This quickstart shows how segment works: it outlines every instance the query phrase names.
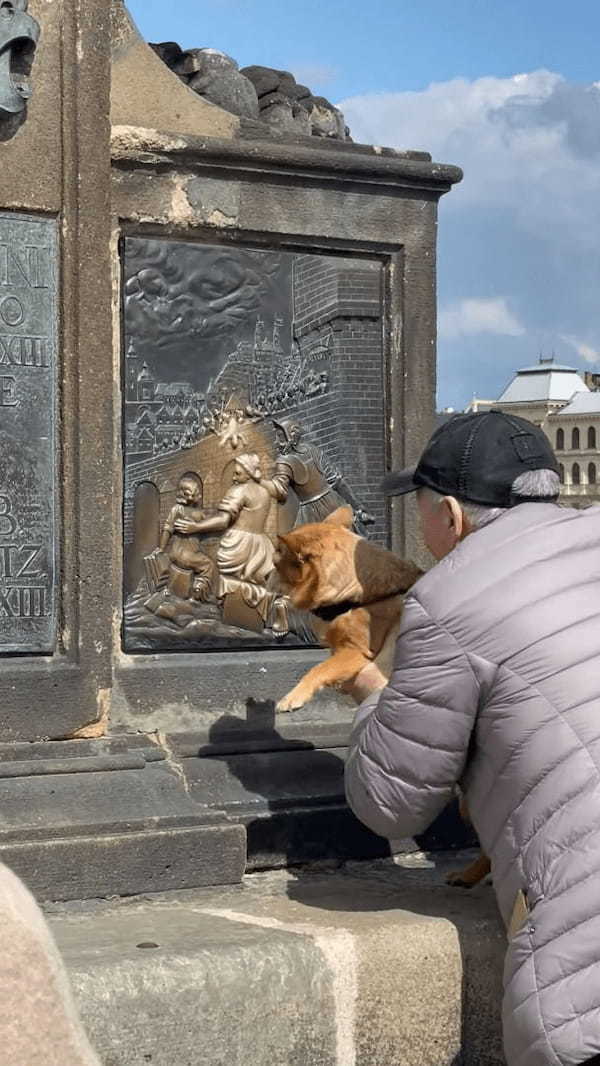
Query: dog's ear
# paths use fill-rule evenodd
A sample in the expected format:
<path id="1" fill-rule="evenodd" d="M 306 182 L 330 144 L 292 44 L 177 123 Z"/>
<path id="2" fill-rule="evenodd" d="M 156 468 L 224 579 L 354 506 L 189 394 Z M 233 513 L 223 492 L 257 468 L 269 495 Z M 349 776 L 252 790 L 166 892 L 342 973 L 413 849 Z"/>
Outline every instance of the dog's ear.
<path id="1" fill-rule="evenodd" d="M 349 506 L 344 506 L 338 508 L 326 517 L 324 521 L 333 525 L 337 525 L 349 529 L 352 527 L 354 519 L 352 508 Z"/>
<path id="2" fill-rule="evenodd" d="M 294 532 L 286 534 L 278 534 L 278 541 L 297 562 L 302 563 L 308 558 L 307 553 L 302 550 L 302 542 Z"/>

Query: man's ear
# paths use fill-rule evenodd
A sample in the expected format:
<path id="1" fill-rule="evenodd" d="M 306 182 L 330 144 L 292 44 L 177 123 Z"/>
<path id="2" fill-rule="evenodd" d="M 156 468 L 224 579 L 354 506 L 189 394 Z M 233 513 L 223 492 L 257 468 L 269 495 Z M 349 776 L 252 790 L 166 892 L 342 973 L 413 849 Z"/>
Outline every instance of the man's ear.
<path id="1" fill-rule="evenodd" d="M 466 517 L 458 500 L 452 496 L 444 496 L 441 502 L 445 509 L 448 526 L 453 532 L 457 541 L 461 540 L 469 530 L 466 526 Z"/>
<path id="2" fill-rule="evenodd" d="M 328 523 L 344 527 L 348 529 L 352 528 L 354 517 L 352 508 L 348 506 L 344 506 L 338 508 L 327 516 L 324 521 Z"/>

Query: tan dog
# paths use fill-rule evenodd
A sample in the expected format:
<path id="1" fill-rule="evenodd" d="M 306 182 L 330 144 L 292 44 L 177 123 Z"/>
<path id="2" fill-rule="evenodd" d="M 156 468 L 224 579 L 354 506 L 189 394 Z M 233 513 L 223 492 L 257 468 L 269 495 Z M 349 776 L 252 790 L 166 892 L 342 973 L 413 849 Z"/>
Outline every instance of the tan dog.
<path id="1" fill-rule="evenodd" d="M 402 560 L 390 552 L 361 538 L 351 531 L 353 516 L 351 508 L 343 507 L 335 511 L 323 522 L 305 525 L 279 537 L 280 547 L 275 561 L 281 593 L 287 594 L 295 607 L 312 612 L 314 629 L 320 642 L 331 647 L 331 657 L 310 670 L 294 689 L 277 704 L 277 711 L 290 711 L 305 705 L 323 686 L 333 686 L 352 680 L 368 662 L 375 660 L 385 676 L 389 676 L 395 643 L 402 610 L 403 595 L 423 572 L 413 564 Z"/>
<path id="2" fill-rule="evenodd" d="M 291 711 L 305 705 L 323 686 L 334 686 L 353 679 L 368 662 L 374 660 L 385 677 L 390 676 L 403 605 L 403 595 L 424 572 L 411 563 L 403 561 L 392 553 L 359 537 L 351 531 L 353 516 L 349 506 L 334 511 L 324 522 L 306 525 L 279 537 L 280 546 L 275 562 L 281 592 L 288 595 L 295 607 L 312 612 L 314 629 L 320 641 L 331 648 L 331 658 L 311 669 L 277 705 L 278 712 Z M 447 883 L 468 888 L 479 882 L 489 871 L 489 861 L 483 853 L 465 869 L 448 875 Z M 461 798 L 461 815 L 468 821 L 466 802 Z"/>
<path id="3" fill-rule="evenodd" d="M 491 867 L 490 861 L 487 855 L 482 851 L 473 862 L 463 869 L 450 872 L 446 877 L 446 882 L 453 886 L 465 888 L 472 888 L 490 873 Z M 459 808 L 461 816 L 466 823 L 470 823 L 470 819 L 467 802 L 464 796 L 461 793 L 459 801 Z"/>

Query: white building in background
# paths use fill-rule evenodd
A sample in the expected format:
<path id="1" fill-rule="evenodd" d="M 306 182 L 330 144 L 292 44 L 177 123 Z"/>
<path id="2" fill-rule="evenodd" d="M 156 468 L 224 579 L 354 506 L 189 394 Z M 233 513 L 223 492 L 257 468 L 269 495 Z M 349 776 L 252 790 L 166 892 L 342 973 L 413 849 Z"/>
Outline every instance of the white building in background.
<path id="1" fill-rule="evenodd" d="M 583 378 L 575 368 L 556 363 L 553 359 L 540 359 L 538 364 L 519 370 L 497 400 L 494 406 L 502 410 L 509 410 L 545 428 L 545 423 L 548 417 L 559 411 L 577 393 L 590 391 Z"/>
<path id="2" fill-rule="evenodd" d="M 557 412 L 549 416 L 543 428 L 549 437 L 559 460 L 561 470 L 562 494 L 568 501 L 580 504 L 587 502 L 600 502 L 600 392 L 576 392 L 571 400 Z"/>
<path id="3" fill-rule="evenodd" d="M 600 391 L 592 391 L 600 381 L 600 375 L 586 374 L 587 383 L 575 368 L 556 363 L 553 359 L 540 359 L 538 364 L 519 370 L 496 401 L 473 399 L 466 411 L 488 410 L 492 407 L 519 415 L 540 426 L 549 438 L 559 460 L 562 486 L 561 495 L 568 504 L 581 507 L 591 503 L 600 503 Z"/>

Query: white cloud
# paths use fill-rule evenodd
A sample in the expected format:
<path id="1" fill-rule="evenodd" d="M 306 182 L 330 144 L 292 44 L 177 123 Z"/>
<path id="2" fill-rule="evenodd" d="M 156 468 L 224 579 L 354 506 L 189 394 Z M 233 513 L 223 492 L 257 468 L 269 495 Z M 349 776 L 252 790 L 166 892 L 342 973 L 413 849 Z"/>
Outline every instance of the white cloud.
<path id="1" fill-rule="evenodd" d="M 600 224 L 600 198 L 597 193 L 600 179 L 600 87 L 572 85 L 558 74 L 542 70 L 506 78 L 484 77 L 471 82 L 461 79 L 433 84 L 421 92 L 371 94 L 350 98 L 339 103 L 355 139 L 394 147 L 425 149 L 438 161 L 459 164 L 464 170 L 464 180 L 445 201 L 444 210 L 459 210 L 468 204 L 510 208 L 520 227 L 527 230 L 551 223 L 564 234 L 575 227 L 573 237 L 593 244 L 598 240 L 589 223 Z M 592 210 L 587 227 L 581 225 L 584 213 Z"/>
<path id="2" fill-rule="evenodd" d="M 597 291 L 600 274 L 600 84 L 576 85 L 555 72 L 540 70 L 504 78 L 457 79 L 430 85 L 419 92 L 372 93 L 339 102 L 355 141 L 429 151 L 435 161 L 460 165 L 465 177 L 440 202 L 439 252 L 440 342 L 438 348 L 441 403 L 459 406 L 474 392 L 497 395 L 513 371 L 534 361 L 540 351 L 556 351 L 558 358 L 583 367 L 600 362 L 600 320 Z M 480 291 L 483 278 L 486 292 L 502 293 L 502 299 L 473 300 L 473 293 Z M 477 337 L 487 333 L 485 357 Z"/>
<path id="3" fill-rule="evenodd" d="M 526 332 L 518 320 L 509 310 L 503 298 L 480 299 L 466 298 L 456 305 L 443 308 L 440 313 L 438 323 L 439 337 L 450 339 L 486 333 L 511 336 L 519 336 Z"/>
<path id="4" fill-rule="evenodd" d="M 565 335 L 561 338 L 576 351 L 580 357 L 590 364 L 600 363 L 600 351 L 594 348 L 587 343 L 574 336 Z"/>

